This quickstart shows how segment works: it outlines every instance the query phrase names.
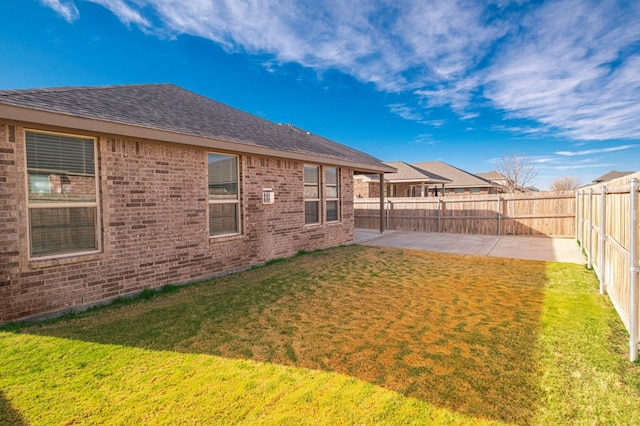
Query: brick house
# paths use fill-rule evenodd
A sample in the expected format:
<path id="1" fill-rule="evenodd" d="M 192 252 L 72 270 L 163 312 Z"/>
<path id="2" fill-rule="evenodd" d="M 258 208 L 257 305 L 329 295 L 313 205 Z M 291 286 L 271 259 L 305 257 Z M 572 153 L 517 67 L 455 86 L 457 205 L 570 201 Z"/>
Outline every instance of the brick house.
<path id="1" fill-rule="evenodd" d="M 0 322 L 46 315 L 81 308 L 170 283 L 183 283 L 232 272 L 276 258 L 290 256 L 301 250 L 311 250 L 353 242 L 353 173 L 380 173 L 394 170 L 364 153 L 291 126 L 270 122 L 169 84 L 94 87 L 75 87 L 0 91 Z"/>

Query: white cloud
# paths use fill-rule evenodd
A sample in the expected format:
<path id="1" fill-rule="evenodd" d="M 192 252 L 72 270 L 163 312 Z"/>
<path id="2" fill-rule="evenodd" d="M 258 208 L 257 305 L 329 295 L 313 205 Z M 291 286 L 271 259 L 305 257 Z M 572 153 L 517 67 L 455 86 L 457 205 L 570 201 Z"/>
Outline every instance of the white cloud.
<path id="1" fill-rule="evenodd" d="M 596 154 L 603 153 L 614 152 L 628 149 L 636 147 L 636 145 L 622 145 L 624 146 L 619 146 L 606 148 L 585 150 L 581 151 L 559 151 L 555 153 L 556 155 L 567 156 L 571 157 L 574 156 L 579 156 Z"/>
<path id="2" fill-rule="evenodd" d="M 413 111 L 409 106 L 398 103 L 388 105 L 390 111 L 395 114 L 407 120 L 414 121 L 420 121 L 424 118 L 422 115 Z"/>
<path id="3" fill-rule="evenodd" d="M 79 13 L 77 8 L 72 0 L 64 1 L 66 0 L 40 0 L 42 4 L 52 9 L 68 22 L 73 22 L 79 17 Z"/>
<path id="4" fill-rule="evenodd" d="M 439 144 L 440 142 L 434 139 L 432 135 L 428 134 L 419 134 L 418 136 L 414 137 L 413 142 L 413 144 L 418 145 L 426 145 L 433 146 Z"/>
<path id="5" fill-rule="evenodd" d="M 616 167 L 616 163 L 603 163 L 581 164 L 576 164 L 570 163 L 568 164 L 545 167 L 545 169 L 552 170 L 579 170 L 592 169 L 603 168 Z"/>
<path id="6" fill-rule="evenodd" d="M 128 5 L 126 0 L 87 0 L 100 5 L 110 10 L 113 14 L 117 16 L 120 21 L 127 25 L 132 24 L 138 25 L 144 29 L 150 27 L 151 23 L 147 19 L 142 16 L 141 12 Z"/>
<path id="7" fill-rule="evenodd" d="M 271 54 L 280 62 L 294 62 L 320 70 L 334 68 L 349 74 L 364 82 L 373 83 L 382 91 L 405 91 L 424 88 L 431 83 L 456 81 L 481 60 L 487 47 L 505 31 L 498 25 L 487 25 L 483 20 L 484 7 L 461 0 L 437 0 L 426 3 L 404 0 L 395 2 L 363 0 L 328 0 L 312 2 L 302 2 L 298 0 L 191 0 L 187 2 L 175 0 L 88 0 L 110 9 L 122 22 L 138 24 L 145 29 L 151 26 L 152 16 L 155 21 L 155 30 L 161 33 L 195 35 L 215 41 L 231 51 L 240 50 L 256 54 Z"/>
<path id="8" fill-rule="evenodd" d="M 532 162 L 536 164 L 542 164 L 549 163 L 555 161 L 551 158 L 547 157 L 536 157 L 534 158 L 533 158 Z"/>
<path id="9" fill-rule="evenodd" d="M 188 34 L 212 40 L 229 50 L 270 56 L 262 62 L 274 71 L 274 64 L 294 62 L 321 72 L 334 68 L 367 83 L 373 83 L 379 90 L 410 95 L 426 109 L 448 107 L 463 119 L 478 117 L 478 101 L 484 109 L 488 105 L 509 117 L 533 120 L 546 130 L 554 129 L 562 135 L 577 140 L 622 139 L 640 138 L 640 54 L 637 47 L 640 43 L 640 3 L 621 0 L 549 0 L 541 2 L 494 0 L 475 2 L 460 0 L 436 0 L 425 2 L 410 0 L 320 0 L 314 1 L 284 0 L 88 0 L 110 9 L 123 23 L 139 25 L 144 31 L 173 36 Z M 72 0 L 39 0 L 70 22 L 79 16 Z M 394 112 L 410 121 L 429 114 L 418 111 L 395 108 Z"/>
<path id="10" fill-rule="evenodd" d="M 625 3 L 613 1 L 564 0 L 548 2 L 522 21 L 522 33 L 498 54 L 495 61 L 486 71 L 485 80 L 487 84 L 485 94 L 496 106 L 509 112 L 515 117 L 530 118 L 557 129 L 563 135 L 580 140 L 635 138 L 640 137 L 640 123 L 636 118 L 640 113 L 640 67 L 640 56 L 629 51 L 629 46 L 640 41 L 640 27 L 635 20 L 640 14 L 640 2 Z"/>

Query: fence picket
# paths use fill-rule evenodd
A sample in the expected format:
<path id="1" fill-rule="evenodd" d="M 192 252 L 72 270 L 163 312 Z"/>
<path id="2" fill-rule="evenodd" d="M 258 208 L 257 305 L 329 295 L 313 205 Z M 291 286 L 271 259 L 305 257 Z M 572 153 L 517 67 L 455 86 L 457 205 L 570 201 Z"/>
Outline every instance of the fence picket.
<path id="1" fill-rule="evenodd" d="M 640 302 L 640 296 L 638 290 L 639 260 L 639 235 L 638 180 L 640 172 L 608 182 L 606 186 L 602 184 L 579 190 L 576 199 L 578 203 L 576 210 L 576 237 L 581 246 L 585 250 L 589 260 L 588 264 L 592 265 L 600 281 L 600 294 L 607 294 L 629 333 L 629 358 L 632 362 L 638 360 L 638 342 L 640 338 L 638 306 Z M 585 212 L 585 195 L 587 207 Z M 597 243 L 593 244 L 594 238 Z"/>
<path id="2" fill-rule="evenodd" d="M 501 235 L 538 235 L 575 238 L 576 227 L 575 220 L 576 197 L 573 191 L 530 194 L 500 194 L 496 199 L 496 195 L 484 196 L 463 197 L 389 198 L 385 206 L 387 221 L 387 229 L 411 231 Z M 355 224 L 356 228 L 367 228 L 376 229 L 379 218 L 379 199 L 356 198 L 354 202 Z"/>

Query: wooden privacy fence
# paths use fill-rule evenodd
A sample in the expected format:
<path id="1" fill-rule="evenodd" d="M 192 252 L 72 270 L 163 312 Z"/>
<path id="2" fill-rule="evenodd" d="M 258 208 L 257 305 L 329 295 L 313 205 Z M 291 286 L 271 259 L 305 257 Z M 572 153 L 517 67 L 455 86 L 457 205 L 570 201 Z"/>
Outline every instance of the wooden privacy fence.
<path id="1" fill-rule="evenodd" d="M 497 235 L 542 235 L 558 237 L 574 237 L 576 228 L 575 223 L 575 207 L 576 197 L 572 190 L 562 192 L 546 192 L 522 194 L 503 194 L 470 196 L 462 198 L 454 196 L 418 198 L 391 198 L 386 200 L 384 213 L 385 229 L 407 231 Z M 378 229 L 380 225 L 379 198 L 356 198 L 354 201 L 355 227 Z"/>
<path id="2" fill-rule="evenodd" d="M 578 190 L 576 196 L 576 237 L 587 256 L 587 266 L 594 269 L 600 281 L 600 294 L 607 293 L 630 334 L 629 346 L 631 362 L 638 360 L 638 343 L 640 336 L 638 321 L 638 307 L 640 297 L 638 293 L 639 259 L 640 254 L 638 184 L 640 172 L 599 185 L 595 185 Z"/>

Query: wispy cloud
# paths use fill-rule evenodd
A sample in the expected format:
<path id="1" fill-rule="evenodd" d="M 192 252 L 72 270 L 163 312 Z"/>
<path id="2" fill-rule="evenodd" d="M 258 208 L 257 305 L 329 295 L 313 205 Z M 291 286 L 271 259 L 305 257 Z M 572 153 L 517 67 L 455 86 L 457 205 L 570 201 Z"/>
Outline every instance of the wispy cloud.
<path id="1" fill-rule="evenodd" d="M 410 107 L 404 104 L 399 103 L 396 103 L 388 105 L 390 111 L 395 114 L 407 120 L 414 121 L 419 121 L 423 120 L 422 114 L 416 112 Z"/>
<path id="2" fill-rule="evenodd" d="M 545 167 L 540 167 L 549 170 L 563 171 L 568 170 L 576 170 L 595 169 L 608 168 L 612 167 L 616 167 L 616 163 L 604 162 L 597 162 L 599 163 L 581 164 L 571 164 L 573 163 L 567 164 L 557 165 Z"/>
<path id="3" fill-rule="evenodd" d="M 623 146 L 610 147 L 608 148 L 594 149 L 578 151 L 559 151 L 555 153 L 556 155 L 573 157 L 574 156 L 580 156 L 597 154 L 604 153 L 614 152 L 618 151 L 625 150 L 636 147 L 638 145 L 621 145 Z"/>
<path id="4" fill-rule="evenodd" d="M 110 10 L 113 14 L 117 16 L 120 21 L 127 25 L 135 24 L 144 29 L 150 28 L 152 23 L 143 16 L 142 11 L 136 10 L 135 6 L 130 6 L 127 0 L 87 0 L 100 5 Z M 136 4 L 144 4 L 145 1 L 133 3 Z"/>
<path id="5" fill-rule="evenodd" d="M 414 138 L 412 142 L 413 144 L 418 145 L 427 145 L 431 146 L 439 144 L 440 142 L 434 139 L 432 135 L 428 134 L 420 134 Z"/>
<path id="6" fill-rule="evenodd" d="M 640 40 L 640 27 L 636 22 L 640 12 L 640 2 L 629 2 L 576 0 L 564 0 L 545 3 L 531 14 L 523 17 L 521 30 L 496 56 L 493 62 L 485 71 L 485 95 L 498 107 L 517 117 L 531 118 L 557 129 L 561 135 L 580 140 L 636 138 L 640 136 L 640 121 L 634 118 L 640 114 L 640 71 L 640 56 L 631 47 Z"/>
<path id="7" fill-rule="evenodd" d="M 72 0 L 64 1 L 66 0 L 39 0 L 42 4 L 54 10 L 59 15 L 68 22 L 73 22 L 79 17 L 79 13 L 77 8 Z"/>
<path id="8" fill-rule="evenodd" d="M 140 26 L 144 31 L 164 36 L 193 35 L 214 41 L 228 50 L 270 56 L 264 63 L 273 71 L 280 64 L 294 62 L 318 71 L 335 69 L 353 76 L 362 82 L 375 84 L 378 90 L 412 96 L 412 103 L 421 105 L 425 112 L 392 107 L 392 111 L 409 120 L 427 116 L 430 108 L 449 108 L 462 119 L 472 119 L 488 106 L 504 116 L 532 120 L 562 136 L 578 140 L 627 139 L 640 138 L 640 43 L 640 3 L 621 0 L 551 0 L 539 2 L 492 0 L 473 2 L 461 0 L 435 0 L 428 2 L 405 0 L 390 2 L 382 0 L 320 0 L 312 2 L 297 0 L 246 1 L 232 0 L 88 0 L 110 9 L 124 24 Z M 70 23 L 78 18 L 78 10 L 72 0 L 39 0 Z"/>

